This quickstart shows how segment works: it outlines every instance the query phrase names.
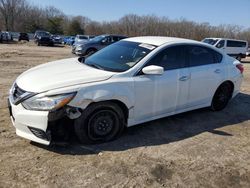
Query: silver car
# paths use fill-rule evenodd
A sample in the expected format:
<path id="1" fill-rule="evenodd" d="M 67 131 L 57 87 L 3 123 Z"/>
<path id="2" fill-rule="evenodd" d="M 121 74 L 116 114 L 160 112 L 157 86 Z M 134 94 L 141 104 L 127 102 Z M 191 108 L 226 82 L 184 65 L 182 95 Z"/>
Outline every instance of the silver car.
<path id="1" fill-rule="evenodd" d="M 126 36 L 116 35 L 101 35 L 99 36 L 98 36 L 89 41 L 77 46 L 75 50 L 75 54 L 81 56 L 88 56 L 103 48 L 120 40 L 127 38 Z"/>

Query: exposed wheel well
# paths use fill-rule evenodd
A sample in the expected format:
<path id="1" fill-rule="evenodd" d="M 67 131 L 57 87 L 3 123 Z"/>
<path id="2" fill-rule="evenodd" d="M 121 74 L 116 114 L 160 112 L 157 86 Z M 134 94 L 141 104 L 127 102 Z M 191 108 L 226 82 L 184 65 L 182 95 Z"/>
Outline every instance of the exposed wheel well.
<path id="1" fill-rule="evenodd" d="M 100 102 L 104 103 L 102 102 L 113 103 L 119 106 L 124 114 L 124 116 L 127 124 L 127 120 L 129 115 L 129 110 L 127 106 L 122 102 L 118 100 L 108 100 L 104 101 L 100 101 Z M 94 103 L 90 103 L 88 106 L 93 104 L 100 103 L 98 102 L 92 102 Z"/>
<path id="2" fill-rule="evenodd" d="M 220 85 L 218 88 L 224 84 L 229 84 L 231 88 L 231 94 L 233 94 L 234 88 L 234 83 L 232 81 L 228 80 L 226 81 L 225 81 L 221 84 Z"/>

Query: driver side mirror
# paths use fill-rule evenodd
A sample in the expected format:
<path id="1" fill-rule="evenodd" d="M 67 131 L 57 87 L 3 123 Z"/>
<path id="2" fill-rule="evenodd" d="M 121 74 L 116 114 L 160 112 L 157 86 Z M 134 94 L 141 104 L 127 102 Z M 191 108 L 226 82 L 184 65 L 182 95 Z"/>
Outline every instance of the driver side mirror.
<path id="1" fill-rule="evenodd" d="M 164 72 L 164 68 L 159 66 L 153 65 L 149 65 L 151 66 L 147 66 L 142 69 L 142 72 L 147 75 L 162 75 Z"/>

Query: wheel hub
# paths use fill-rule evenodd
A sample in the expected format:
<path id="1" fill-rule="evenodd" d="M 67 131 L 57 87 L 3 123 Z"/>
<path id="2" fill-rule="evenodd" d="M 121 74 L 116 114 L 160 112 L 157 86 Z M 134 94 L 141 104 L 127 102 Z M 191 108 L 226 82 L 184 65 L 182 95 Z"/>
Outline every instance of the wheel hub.
<path id="1" fill-rule="evenodd" d="M 93 130 L 95 134 L 99 136 L 103 136 L 109 134 L 112 130 L 113 126 L 113 122 L 112 118 L 108 115 L 102 115 L 98 117 L 94 120 L 93 121 Z"/>

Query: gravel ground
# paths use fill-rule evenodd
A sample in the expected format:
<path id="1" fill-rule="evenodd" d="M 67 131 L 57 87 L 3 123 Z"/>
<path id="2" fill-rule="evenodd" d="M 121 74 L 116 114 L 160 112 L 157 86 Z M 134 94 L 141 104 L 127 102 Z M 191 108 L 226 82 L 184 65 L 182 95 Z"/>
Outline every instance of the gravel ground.
<path id="1" fill-rule="evenodd" d="M 59 146 L 47 147 L 36 144 L 17 136 L 9 118 L 6 101 L 9 88 L 18 75 L 24 71 L 36 65 L 53 60 L 71 57 L 70 48 L 66 47 L 38 47 L 29 42 L 19 44 L 0 44 L 0 162 L 0 187 L 103 187 L 204 187 L 250 187 L 250 77 L 250 58 L 244 60 L 245 72 L 245 79 L 242 87 L 242 91 L 229 105 L 226 109 L 220 112 L 212 112 L 208 109 L 202 109 L 146 123 L 127 129 L 118 140 L 105 144 L 85 146 L 79 144 L 75 141 L 65 146 Z"/>

